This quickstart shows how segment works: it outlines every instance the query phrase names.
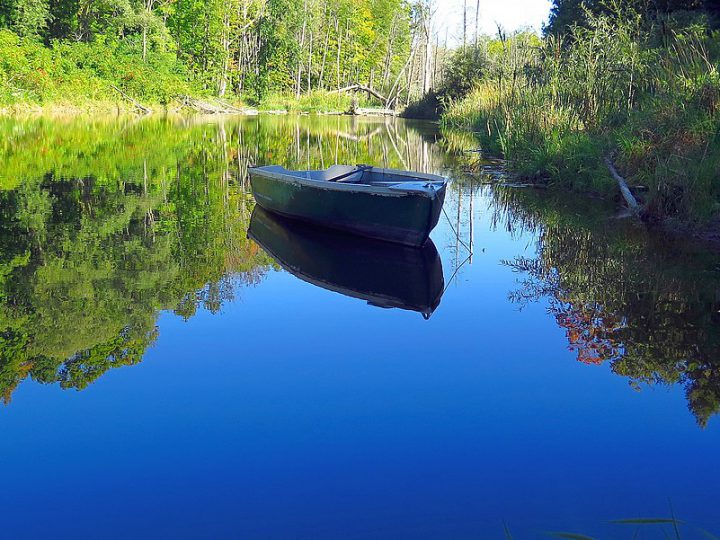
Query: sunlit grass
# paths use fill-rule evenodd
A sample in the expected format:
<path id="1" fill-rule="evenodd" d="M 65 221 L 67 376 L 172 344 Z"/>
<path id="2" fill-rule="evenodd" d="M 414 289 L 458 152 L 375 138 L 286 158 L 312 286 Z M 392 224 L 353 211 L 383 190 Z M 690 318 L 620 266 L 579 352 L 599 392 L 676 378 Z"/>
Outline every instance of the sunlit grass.
<path id="1" fill-rule="evenodd" d="M 276 111 L 322 113 L 345 112 L 349 110 L 354 98 L 360 107 L 378 106 L 361 95 L 350 95 L 346 93 L 332 93 L 320 90 L 302 94 L 298 97 L 294 94 L 281 94 L 273 93 L 266 96 L 257 103 L 257 107 L 262 111 Z"/>
<path id="2" fill-rule="evenodd" d="M 448 103 L 441 123 L 448 129 L 474 130 L 485 152 L 504 155 L 517 174 L 530 180 L 572 189 L 612 194 L 617 191 L 602 161 L 609 155 L 632 184 L 647 186 L 645 214 L 661 218 L 669 216 L 702 220 L 720 212 L 720 188 L 715 180 L 720 166 L 720 77 L 718 69 L 720 54 L 720 32 L 710 34 L 702 22 L 693 24 L 665 21 L 668 37 L 661 46 L 656 43 L 657 28 L 642 25 L 638 14 L 616 6 L 613 14 L 589 17 L 588 28 L 576 28 L 574 37 L 563 43 L 549 36 L 539 48 L 522 39 L 507 40 L 495 55 L 490 54 L 486 73 L 464 98 Z"/>

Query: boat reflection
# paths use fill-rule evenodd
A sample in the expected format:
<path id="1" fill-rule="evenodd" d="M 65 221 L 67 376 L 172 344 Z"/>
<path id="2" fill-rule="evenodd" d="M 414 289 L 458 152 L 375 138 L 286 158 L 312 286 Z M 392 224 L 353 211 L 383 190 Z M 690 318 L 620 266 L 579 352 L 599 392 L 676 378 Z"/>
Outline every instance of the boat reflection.
<path id="1" fill-rule="evenodd" d="M 444 291 L 444 279 L 441 261 L 435 246 L 430 239 L 420 249 L 369 239 L 289 220 L 269 213 L 256 206 L 251 219 L 248 236 L 252 239 L 287 271 L 297 277 L 314 285 L 352 297 L 365 300 L 371 305 L 386 308 L 397 308 L 420 312 L 427 320 L 437 307 Z"/>

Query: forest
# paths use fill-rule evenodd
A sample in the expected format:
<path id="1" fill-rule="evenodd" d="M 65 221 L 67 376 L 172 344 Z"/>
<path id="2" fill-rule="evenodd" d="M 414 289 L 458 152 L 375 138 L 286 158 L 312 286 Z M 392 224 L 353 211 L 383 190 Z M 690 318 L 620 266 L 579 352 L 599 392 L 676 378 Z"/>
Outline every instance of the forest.
<path id="1" fill-rule="evenodd" d="M 359 81 L 395 99 L 409 96 L 410 86 L 429 85 L 431 65 L 430 9 L 428 0 L 199 0 L 0 0 L 0 104 L 27 103 L 73 103 L 117 101 L 116 87 L 142 102 L 168 104 L 182 95 L 206 95 L 257 103 L 276 95 L 299 97 L 335 90 Z"/>

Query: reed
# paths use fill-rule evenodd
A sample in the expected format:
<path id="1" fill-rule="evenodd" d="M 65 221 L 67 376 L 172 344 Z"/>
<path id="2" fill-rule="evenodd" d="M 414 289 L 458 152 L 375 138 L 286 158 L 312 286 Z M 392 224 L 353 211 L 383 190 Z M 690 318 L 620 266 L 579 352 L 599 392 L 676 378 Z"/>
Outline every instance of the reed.
<path id="1" fill-rule="evenodd" d="M 366 107 L 377 106 L 377 102 L 372 102 L 365 97 L 360 95 L 352 96 L 345 93 L 333 93 L 317 90 L 298 96 L 291 94 L 270 94 L 257 103 L 259 110 L 268 111 L 305 112 L 310 113 L 339 113 L 349 111 L 354 98 L 360 107 Z"/>
<path id="2" fill-rule="evenodd" d="M 445 127 L 475 130 L 485 151 L 504 155 L 518 174 L 530 180 L 578 190 L 615 194 L 615 187 L 603 165 L 601 157 L 611 155 L 632 183 L 647 186 L 647 216 L 655 218 L 675 217 L 699 221 L 720 213 L 720 188 L 714 180 L 720 167 L 720 33 L 710 31 L 702 18 L 681 22 L 671 18 L 648 25 L 637 12 L 617 4 L 607 13 L 599 15 L 588 14 L 588 24 L 563 39 L 550 36 L 537 43 L 527 34 L 499 38 L 489 49 L 488 68 L 467 96 L 449 103 L 441 122 Z"/>

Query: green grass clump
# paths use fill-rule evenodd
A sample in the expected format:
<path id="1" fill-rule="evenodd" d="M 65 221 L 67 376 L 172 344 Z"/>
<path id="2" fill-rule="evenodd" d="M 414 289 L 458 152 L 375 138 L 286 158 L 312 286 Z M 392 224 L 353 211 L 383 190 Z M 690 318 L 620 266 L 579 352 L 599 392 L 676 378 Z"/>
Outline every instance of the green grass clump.
<path id="1" fill-rule="evenodd" d="M 120 98 L 113 86 L 119 88 L 140 102 L 164 104 L 171 102 L 176 96 L 199 93 L 185 69 L 171 52 L 156 52 L 144 61 L 139 53 L 127 44 L 107 42 L 99 39 L 91 43 L 73 42 L 57 42 L 48 47 L 37 41 L 20 37 L 11 31 L 0 29 L 0 106 L 27 105 L 45 106 L 53 104 L 82 105 L 106 101 L 117 102 Z"/>
<path id="2" fill-rule="evenodd" d="M 354 98 L 359 107 L 370 107 L 378 105 L 359 95 L 350 95 L 346 93 L 331 93 L 327 91 L 316 90 L 299 96 L 292 94 L 269 94 L 256 104 L 259 109 L 265 111 L 276 111 L 322 113 L 345 112 L 350 109 Z"/>
<path id="3" fill-rule="evenodd" d="M 716 180 L 720 165 L 720 33 L 710 31 L 702 18 L 676 20 L 671 17 L 647 23 L 632 9 L 616 6 L 603 15 L 588 15 L 587 27 L 577 28 L 562 40 L 551 35 L 538 45 L 531 36 L 522 34 L 488 44 L 487 69 L 467 95 L 449 103 L 441 121 L 445 127 L 475 130 L 485 151 L 504 155 L 517 174 L 532 180 L 571 189 L 616 194 L 616 188 L 603 163 L 604 156 L 612 158 L 632 184 L 647 186 L 645 214 L 649 219 L 678 218 L 688 221 L 704 221 L 720 213 L 720 186 Z"/>

